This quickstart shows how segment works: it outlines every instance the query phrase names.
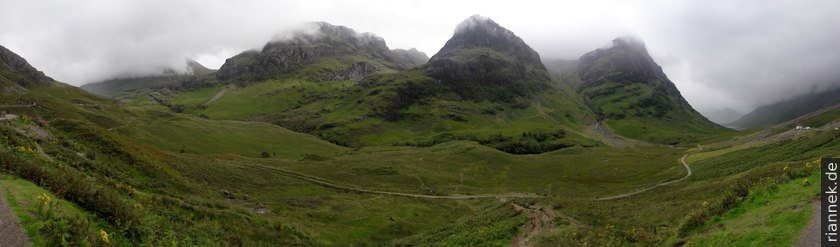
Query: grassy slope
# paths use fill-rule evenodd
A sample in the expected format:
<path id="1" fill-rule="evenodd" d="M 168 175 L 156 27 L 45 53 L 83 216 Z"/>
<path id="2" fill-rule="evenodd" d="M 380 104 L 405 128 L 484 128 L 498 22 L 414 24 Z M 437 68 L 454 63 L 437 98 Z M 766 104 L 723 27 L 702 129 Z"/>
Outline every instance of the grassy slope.
<path id="1" fill-rule="evenodd" d="M 39 234 L 45 223 L 54 223 L 51 221 L 43 222 L 41 219 L 41 208 L 43 201 L 36 198 L 43 194 L 48 195 L 51 199 L 49 207 L 54 211 L 55 217 L 78 217 L 92 223 L 84 229 L 76 229 L 80 231 L 86 231 L 92 233 L 97 233 L 101 228 L 109 232 L 114 232 L 115 228 L 106 222 L 92 214 L 86 212 L 73 203 L 61 199 L 50 192 L 28 181 L 7 175 L 0 175 L 0 189 L 5 190 L 6 198 L 16 216 L 21 220 L 22 227 L 26 230 L 34 246 L 48 246 L 48 240 Z M 113 235 L 110 240 L 116 243 L 122 242 L 117 236 Z M 95 243 L 99 243 L 102 241 L 91 236 L 85 236 L 94 239 Z"/>
<path id="2" fill-rule="evenodd" d="M 539 246 L 582 245 L 586 242 L 591 245 L 619 246 L 626 245 L 669 245 L 680 241 L 704 236 L 703 232 L 691 231 L 687 237 L 680 237 L 679 227 L 687 213 L 699 209 L 704 201 L 718 200 L 733 188 L 738 181 L 754 177 L 763 178 L 768 176 L 777 177 L 785 166 L 799 166 L 818 157 L 826 157 L 839 155 L 840 139 L 836 138 L 840 133 L 836 131 L 825 131 L 795 139 L 731 149 L 703 151 L 688 156 L 694 175 L 685 181 L 657 188 L 625 199 L 598 202 L 578 199 L 558 198 L 544 202 L 559 212 L 577 219 L 582 225 L 564 223 L 555 225 L 555 230 L 540 237 L 537 241 Z M 811 198 L 818 191 L 808 190 L 798 190 L 796 198 Z M 729 230 L 739 232 L 764 231 L 751 225 Z M 797 235 L 801 227 L 783 229 L 790 235 Z M 788 242 L 774 240 L 770 246 L 786 246 Z M 780 203 L 788 205 L 794 201 L 783 199 Z M 701 155 L 702 159 L 691 159 L 695 155 Z M 749 208 L 749 201 L 740 203 Z M 608 224 L 615 227 L 607 228 Z"/>
<path id="3" fill-rule="evenodd" d="M 805 178 L 809 181 L 806 183 L 801 179 L 792 180 L 782 184 L 759 190 L 745 199 L 743 203 L 720 216 L 713 217 L 697 230 L 691 237 L 687 238 L 686 246 L 793 246 L 799 241 L 799 233 L 813 218 L 814 204 L 810 203 L 818 193 L 821 176 L 818 171 Z"/>
<path id="4" fill-rule="evenodd" d="M 440 227 L 453 226 L 477 234 L 484 215 L 499 215 L 485 210 L 500 205 L 494 200 L 475 200 L 459 201 L 401 198 L 378 195 L 360 195 L 327 189 L 294 179 L 282 177 L 246 166 L 252 164 L 293 171 L 343 184 L 373 189 L 439 194 L 531 193 L 555 195 L 560 197 L 539 200 L 541 204 L 553 206 L 562 214 L 572 217 L 584 225 L 558 224 L 552 233 L 539 239 L 540 243 L 561 243 L 556 237 L 566 233 L 582 232 L 612 224 L 628 230 L 633 226 L 667 225 L 658 230 L 666 233 L 675 227 L 683 212 L 727 189 L 734 179 L 745 174 L 781 168 L 782 163 L 769 161 L 805 159 L 837 149 L 831 132 L 820 132 L 810 137 L 712 155 L 691 163 L 696 175 L 683 184 L 663 187 L 623 200 L 596 203 L 590 198 L 624 193 L 684 175 L 677 160 L 685 150 L 662 147 L 617 149 L 607 147 L 587 148 L 578 147 L 537 155 L 512 155 L 470 142 L 449 142 L 426 148 L 404 147 L 371 147 L 342 152 L 328 151 L 316 158 L 290 159 L 300 157 L 295 155 L 265 159 L 244 155 L 222 155 L 233 153 L 212 145 L 201 145 L 197 140 L 195 152 L 214 155 L 180 154 L 155 150 L 177 174 L 182 174 L 178 181 L 189 184 L 189 194 L 170 189 L 163 190 L 212 212 L 251 215 L 256 208 L 268 208 L 270 213 L 261 217 L 270 225 L 280 222 L 312 236 L 321 244 L 330 245 L 341 243 L 389 243 L 393 240 L 420 234 L 428 237 L 404 239 L 409 242 L 445 239 L 451 243 L 480 236 L 467 234 L 461 237 Z M 175 115 L 158 106 L 106 106 L 104 110 L 81 108 L 76 112 L 88 112 L 117 119 L 120 133 L 143 129 L 160 139 L 152 144 L 164 146 L 183 139 L 172 134 L 196 127 L 217 128 L 227 126 L 254 127 L 262 129 L 240 129 L 252 137 L 260 135 L 265 124 L 209 120 Z M 178 122 L 181 127 L 167 130 L 154 127 L 144 127 L 148 119 Z M 237 198 L 250 197 L 246 202 L 228 201 L 220 194 L 225 189 Z M 235 142 L 243 137 L 224 135 L 213 137 L 222 142 Z M 508 214 L 497 222 L 518 222 L 521 214 Z M 505 242 L 504 232 L 512 230 L 499 226 L 500 239 L 485 238 L 489 241 Z M 203 223 L 226 222 L 231 218 L 223 217 Z M 85 119 L 84 114 L 61 113 Z M 774 154 L 764 159 L 753 154 Z M 252 234 L 252 241 L 261 239 Z"/>
<path id="5" fill-rule="evenodd" d="M 128 184 L 143 191 L 140 201 L 155 214 L 168 211 L 168 216 L 150 221 L 147 226 L 156 229 L 153 235 L 142 236 L 150 243 L 164 242 L 176 235 L 181 235 L 184 244 L 209 244 L 214 237 L 236 235 L 236 239 L 223 239 L 220 243 L 272 243 L 299 244 L 308 242 L 292 239 L 314 237 L 319 245 L 381 243 L 387 243 L 393 239 L 416 234 L 450 224 L 464 215 L 468 215 L 491 200 L 454 201 L 419 200 L 395 197 L 349 194 L 319 187 L 299 180 L 279 176 L 246 166 L 253 161 L 233 153 L 238 153 L 235 145 L 226 148 L 207 143 L 209 138 L 195 140 L 196 152 L 215 155 L 179 154 L 147 146 L 114 136 L 130 155 L 150 163 L 175 178 L 164 178 L 158 173 L 120 157 L 100 151 L 99 144 L 80 139 L 84 132 L 62 133 L 47 127 L 40 126 L 58 137 L 56 143 L 75 143 L 69 149 L 96 156 L 94 164 L 85 168 L 103 179 L 103 186 L 122 188 Z M 179 117 L 160 106 L 114 105 L 109 101 L 69 88 L 41 88 L 20 98 L 50 100 L 38 103 L 52 110 L 25 110 L 31 115 L 36 111 L 47 119 L 52 117 L 78 119 L 82 126 L 88 126 L 101 134 L 108 133 L 107 128 L 148 130 L 148 134 L 177 143 L 184 141 L 178 134 L 227 127 L 235 134 L 211 137 L 227 143 L 237 143 L 270 147 L 285 146 L 289 149 L 279 151 L 276 160 L 285 160 L 309 153 L 326 155 L 343 149 L 306 135 L 290 132 L 279 127 L 261 123 L 207 120 L 190 117 Z M 50 141 L 39 141 L 46 151 L 54 157 L 74 156 L 71 152 Z M 102 108 L 76 106 L 65 101 L 79 98 L 100 104 Z M 53 166 L 50 162 L 30 152 L 23 156 Z M 239 200 L 247 195 L 248 201 L 226 200 L 222 191 L 228 191 Z M 165 224 L 184 220 L 192 221 L 191 226 Z M 254 212 L 258 208 L 270 209 L 270 214 L 263 215 Z M 241 221 L 243 217 L 256 221 L 257 227 Z M 17 126 L 24 129 L 33 122 L 26 123 L 15 120 Z M 156 129 L 154 123 L 178 122 L 182 124 L 165 124 Z M 118 184 L 105 184 L 110 179 L 120 180 Z M 3 141 L 0 146 L 5 150 L 9 144 Z M 221 230 L 229 227 L 241 229 L 234 231 Z M 279 140 L 265 142 L 265 136 Z M 113 168 L 99 168 L 108 163 Z M 61 157 L 57 164 L 66 164 Z M 155 144 L 167 144 L 163 139 Z M 118 234 L 111 237 L 117 239 L 123 236 Z M 26 142 L 33 147 L 33 139 Z M 156 132 L 151 130 L 167 130 L 167 132 Z M 242 152 L 249 156 L 259 154 Z M 274 235 L 279 234 L 286 237 L 279 238 Z M 307 152 L 291 153 L 303 150 Z M 173 203 L 173 199 L 182 203 Z"/>
<path id="6" fill-rule="evenodd" d="M 441 144 L 428 148 L 394 147 L 364 148 L 320 161 L 307 161 L 291 162 L 264 160 L 265 166 L 316 176 L 327 180 L 358 187 L 425 194 L 449 195 L 454 194 L 494 194 L 533 193 L 557 196 L 593 198 L 644 187 L 684 175 L 684 171 L 676 161 L 681 150 L 661 148 L 630 149 L 594 148 L 576 148 L 537 155 L 513 155 L 473 143 L 461 141 Z M 578 166 L 583 162 L 587 162 L 588 166 Z"/>
<path id="7" fill-rule="evenodd" d="M 306 134 L 296 133 L 280 127 L 266 123 L 233 121 L 217 121 L 191 117 L 175 117 L 168 119 L 163 119 L 126 125 L 128 126 L 116 128 L 118 134 L 158 147 L 175 152 L 182 150 L 189 153 L 210 154 L 234 154 L 251 157 L 261 157 L 263 151 L 275 156 L 286 158 L 294 158 L 303 154 L 300 153 L 327 155 L 346 149 Z"/>
<path id="8" fill-rule="evenodd" d="M 323 137 L 331 137 L 360 145 L 388 145 L 396 143 L 427 141 L 442 133 L 449 133 L 455 135 L 466 134 L 483 137 L 499 132 L 513 136 L 528 131 L 540 130 L 575 129 L 587 124 L 592 118 L 581 99 L 568 97 L 570 89 L 558 84 L 556 89 L 538 95 L 531 99 L 522 99 L 521 108 L 514 108 L 504 103 L 477 102 L 452 100 L 452 95 L 426 99 L 417 104 L 407 105 L 398 112 L 402 117 L 396 121 L 386 121 L 379 117 L 383 108 L 389 108 L 398 86 L 407 81 L 427 80 L 419 71 L 384 75 L 374 86 L 358 86 L 353 81 L 316 83 L 294 79 L 266 81 L 228 90 L 226 94 L 206 107 L 201 106 L 219 91 L 221 87 L 185 92 L 173 95 L 169 102 L 186 106 L 188 114 L 204 115 L 212 119 L 265 119 L 262 115 L 292 112 L 314 114 L 319 122 L 310 123 L 313 129 L 328 123 L 333 127 L 314 131 Z M 596 145 L 593 141 L 581 136 L 570 135 L 569 141 L 581 144 Z M 537 101 L 542 111 L 553 120 L 549 120 L 536 109 Z M 262 121 L 273 121 L 269 118 Z"/>
<path id="9" fill-rule="evenodd" d="M 104 186 L 119 188 L 124 185 L 107 183 L 109 178 L 134 186 L 148 196 L 125 197 L 140 201 L 161 218 L 152 221 L 150 226 L 161 229 L 148 236 L 159 241 L 174 233 L 193 237 L 193 244 L 206 244 L 221 240 L 216 236 L 241 236 L 236 239 L 222 239 L 227 243 L 278 243 L 277 234 L 305 239 L 286 243 L 306 244 L 310 235 L 319 245 L 358 244 L 389 244 L 396 239 L 412 242 L 424 242 L 439 239 L 463 244 L 472 239 L 483 239 L 496 244 L 508 241 L 514 225 L 522 221 L 522 214 L 515 214 L 494 199 L 461 201 L 418 199 L 348 193 L 325 188 L 251 167 L 252 164 L 293 171 L 343 184 L 373 189 L 439 194 L 525 193 L 557 196 L 539 199 L 537 203 L 554 207 L 559 213 L 574 218 L 577 224 L 556 220 L 555 230 L 538 239 L 538 244 L 549 245 L 566 244 L 564 233 L 595 237 L 607 223 L 624 230 L 643 229 L 648 235 L 615 234 L 615 238 L 633 245 L 660 244 L 673 235 L 685 212 L 731 188 L 733 182 L 741 177 L 777 171 L 789 163 L 837 153 L 836 132 L 819 132 L 794 140 L 719 151 L 691 160 L 695 175 L 688 180 L 617 201 L 591 201 L 595 197 L 625 193 L 684 175 L 677 160 L 685 150 L 662 147 L 616 149 L 606 147 L 586 148 L 578 147 L 537 155 L 512 155 L 467 141 L 449 142 L 426 148 L 374 146 L 355 150 L 344 150 L 315 139 L 264 124 L 202 119 L 177 115 L 160 106 L 116 105 L 107 100 L 81 93 L 71 86 L 41 87 L 20 99 L 35 100 L 52 111 L 36 110 L 47 119 L 58 118 L 79 119 L 86 126 L 115 139 L 131 156 L 147 162 L 134 163 L 128 158 L 99 151 L 99 145 L 83 139 L 78 134 L 47 129 L 60 136 L 59 141 L 78 142 L 68 147 L 42 142 L 48 153 L 74 155 L 71 151 L 94 150 L 96 163 L 84 168 Z M 308 143 L 325 149 L 316 156 L 301 157 L 308 152 L 295 149 L 274 158 L 254 158 L 258 153 L 249 150 L 289 144 L 281 141 L 238 149 L 208 145 L 206 140 L 245 144 L 260 140 L 262 135 L 281 137 L 294 136 L 296 147 Z M 491 126 L 526 130 L 547 123 L 533 107 L 500 114 L 502 121 L 478 118 L 477 122 L 500 124 Z M 243 135 L 211 135 L 193 141 L 194 154 L 178 154 L 172 143 L 184 142 L 183 134 L 228 127 Z M 564 119 L 565 103 L 541 103 L 553 118 Z M 494 237 L 482 237 L 478 231 L 489 219 L 500 224 Z M 207 113 L 211 119 L 228 114 L 236 114 L 236 106 L 212 116 L 214 103 L 207 109 L 193 108 L 194 113 Z M 457 126 L 459 121 L 437 120 L 448 131 L 472 131 L 468 125 Z M 310 93 L 346 87 L 349 82 L 343 84 L 313 83 Z M 345 119 L 355 116 L 345 111 L 330 109 L 323 114 L 329 119 Z M 345 126 L 349 131 L 392 124 L 372 121 Z M 312 110 L 331 105 L 330 100 L 326 98 L 299 107 Z M 73 98 L 100 104 L 103 108 L 85 107 L 69 103 Z M 337 109 L 356 109 L 363 113 L 369 104 L 350 104 Z M 388 130 L 369 142 L 388 144 Z M 145 145 L 131 141 L 134 136 L 125 133 L 154 140 Z M 360 98 L 376 88 L 367 88 L 349 95 Z M 443 98 L 430 111 L 444 109 L 443 104 L 453 104 Z M 481 108 L 483 103 L 463 103 L 462 108 Z M 21 157 L 46 162 L 36 154 L 26 153 Z M 110 135 L 107 129 L 121 126 L 115 130 L 129 138 Z M 425 126 L 407 124 L 393 129 L 421 128 Z M 199 92 L 209 99 L 217 90 Z M 258 208 L 270 209 L 264 216 L 255 212 Z M 235 200 L 226 200 L 223 191 L 228 191 Z M 194 222 L 190 227 L 171 222 Z M 259 100 L 242 103 L 260 105 Z M 580 121 L 576 116 L 563 121 Z M 260 92 L 242 90 L 255 96 Z M 3 151 L 12 148 L 3 143 Z M 490 127 L 480 131 L 493 132 Z"/>

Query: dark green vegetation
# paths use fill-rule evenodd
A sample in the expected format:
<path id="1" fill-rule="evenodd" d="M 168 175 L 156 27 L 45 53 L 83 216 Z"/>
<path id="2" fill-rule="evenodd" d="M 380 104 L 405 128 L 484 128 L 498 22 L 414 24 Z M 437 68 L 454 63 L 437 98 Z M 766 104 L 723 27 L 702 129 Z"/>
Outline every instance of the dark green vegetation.
<path id="1" fill-rule="evenodd" d="M 814 188 L 786 189 L 775 198 L 757 191 L 811 174 L 804 163 L 821 156 L 840 155 L 839 131 L 825 130 L 766 138 L 769 131 L 735 132 L 720 129 L 695 113 L 646 53 L 618 46 L 593 53 L 590 60 L 569 63 L 547 70 L 536 53 L 519 38 L 487 18 L 472 17 L 459 26 L 452 40 L 429 63 L 410 51 L 390 51 L 379 37 L 324 23 L 313 24 L 314 32 L 302 32 L 270 42 L 262 51 L 246 52 L 228 60 L 219 72 L 189 76 L 193 81 L 135 81 L 110 85 L 120 100 L 103 98 L 48 79 L 14 55 L 1 70 L 0 109 L 20 117 L 0 122 L 0 171 L 6 175 L 0 181 L 36 245 L 54 246 L 62 243 L 103 245 L 100 229 L 108 233 L 110 245 L 249 246 L 333 246 L 362 245 L 506 246 L 512 243 L 541 246 L 588 245 L 615 246 L 671 245 L 705 238 L 703 234 L 720 214 L 737 223 L 741 215 L 758 207 L 757 201 L 799 203 Z M 687 175 L 679 160 L 686 154 L 694 175 L 684 180 L 621 199 L 595 200 L 648 188 Z M 789 245 L 804 221 L 796 218 L 780 240 L 765 240 L 766 245 Z M 827 112 L 812 120 L 832 124 L 837 118 Z M 734 225 L 729 231 L 748 232 L 752 226 Z M 51 197 L 55 203 L 42 206 L 40 193 Z M 707 240 L 710 245 L 734 240 Z M 714 211 L 702 205 L 710 201 Z"/>

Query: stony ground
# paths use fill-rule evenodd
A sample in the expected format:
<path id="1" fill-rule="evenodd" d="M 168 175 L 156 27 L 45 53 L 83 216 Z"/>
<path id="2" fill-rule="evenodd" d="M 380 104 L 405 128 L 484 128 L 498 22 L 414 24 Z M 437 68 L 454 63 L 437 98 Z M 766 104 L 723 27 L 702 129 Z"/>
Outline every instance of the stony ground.
<path id="1" fill-rule="evenodd" d="M 0 189 L 0 247 L 30 246 L 31 242 L 21 226 L 20 227 L 19 221 L 12 211 L 6 200 L 6 195 L 4 190 Z"/>

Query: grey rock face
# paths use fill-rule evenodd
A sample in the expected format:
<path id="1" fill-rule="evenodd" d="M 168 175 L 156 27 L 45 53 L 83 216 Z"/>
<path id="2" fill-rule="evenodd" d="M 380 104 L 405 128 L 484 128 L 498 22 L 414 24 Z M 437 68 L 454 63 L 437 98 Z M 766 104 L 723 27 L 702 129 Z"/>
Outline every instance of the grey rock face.
<path id="1" fill-rule="evenodd" d="M 218 78 L 224 80 L 234 79 L 248 81 L 253 81 L 277 78 L 285 74 L 313 63 L 322 58 L 339 58 L 343 56 L 352 56 L 395 64 L 394 69 L 400 68 L 383 39 L 372 34 L 366 33 L 357 33 L 349 28 L 321 22 L 312 24 L 313 30 L 295 32 L 289 37 L 276 40 L 268 43 L 260 52 L 254 51 L 245 52 L 227 60 L 217 73 Z M 334 69 L 328 68 L 327 75 L 304 75 L 305 77 L 320 80 L 348 79 L 353 80 L 382 69 L 370 63 L 358 62 L 338 59 L 340 65 Z M 339 69 L 346 66 L 350 66 L 346 69 Z"/>

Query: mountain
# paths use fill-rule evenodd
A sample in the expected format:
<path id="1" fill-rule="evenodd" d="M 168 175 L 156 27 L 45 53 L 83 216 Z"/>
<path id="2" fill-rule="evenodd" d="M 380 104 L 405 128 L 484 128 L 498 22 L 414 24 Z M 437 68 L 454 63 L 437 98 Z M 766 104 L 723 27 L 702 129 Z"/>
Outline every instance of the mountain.
<path id="1" fill-rule="evenodd" d="M 190 73 L 191 74 L 195 76 L 201 76 L 208 75 L 212 73 L 216 72 L 216 70 L 210 69 L 204 66 L 195 60 L 191 59 L 187 60 L 187 68 Z"/>
<path id="2" fill-rule="evenodd" d="M 681 95 L 679 91 L 650 56 L 643 42 L 634 38 L 616 38 L 609 47 L 599 49 L 585 54 L 578 60 L 577 75 L 582 82 L 577 90 L 588 100 L 588 104 L 594 112 L 620 135 L 651 142 L 673 144 L 689 140 L 700 134 L 724 131 L 724 128 L 709 121 L 690 106 Z"/>
<path id="3" fill-rule="evenodd" d="M 324 22 L 307 23 L 306 29 L 292 32 L 289 36 L 277 38 L 264 46 L 261 51 L 247 51 L 226 60 L 217 73 L 217 77 L 222 80 L 249 81 L 257 81 L 280 78 L 281 76 L 303 78 L 315 81 L 330 81 L 357 80 L 365 76 L 378 71 L 399 70 L 412 67 L 417 64 L 412 60 L 400 59 L 389 49 L 382 38 L 369 33 L 358 33 L 347 27 L 334 25 Z"/>
<path id="4" fill-rule="evenodd" d="M 42 72 L 32 67 L 26 60 L 15 53 L 0 45 L 0 84 L 5 87 L 16 85 L 25 88 L 32 85 L 48 85 L 53 79 L 47 76 Z"/>
<path id="5" fill-rule="evenodd" d="M 473 140 L 511 153 L 539 153 L 579 145 L 594 146 L 598 143 L 580 134 L 571 134 L 564 131 L 595 123 L 593 115 L 573 88 L 562 86 L 550 77 L 536 52 L 510 31 L 486 18 L 474 16 L 461 23 L 445 46 L 431 59 L 415 49 L 390 51 L 381 37 L 367 33 L 358 34 L 350 28 L 321 22 L 310 24 L 310 29 L 291 33 L 276 38 L 259 51 L 247 51 L 230 58 L 213 76 L 216 81 L 209 80 L 209 88 L 162 91 L 148 99 L 125 100 L 129 102 L 166 105 L 176 112 L 214 119 L 255 121 L 271 123 L 299 132 L 308 133 L 342 146 L 358 147 L 374 145 L 425 146 L 457 140 Z"/>
<path id="6" fill-rule="evenodd" d="M 521 97 L 549 87 L 550 81 L 549 74 L 541 62 L 539 54 L 530 47 L 519 37 L 512 32 L 502 27 L 491 19 L 476 15 L 465 20 L 456 27 L 453 37 L 449 39 L 439 52 L 432 57 L 426 66 L 426 75 L 436 79 L 442 84 L 462 97 L 470 100 L 510 101 L 515 97 Z"/>
<path id="7" fill-rule="evenodd" d="M 425 53 L 419 51 L 414 48 L 408 50 L 402 49 L 395 49 L 391 51 L 396 60 L 400 60 L 402 64 L 406 64 L 412 66 L 418 66 L 423 65 L 428 62 L 429 58 Z"/>
<path id="8" fill-rule="evenodd" d="M 787 100 L 767 105 L 761 106 L 743 116 L 739 119 L 729 124 L 743 128 L 765 127 L 788 121 L 820 109 L 840 103 L 840 88 L 834 88 L 823 92 L 807 94 Z"/>
<path id="9" fill-rule="evenodd" d="M 169 88 L 199 88 L 208 85 L 203 78 L 216 72 L 215 70 L 209 69 L 194 60 L 186 60 L 186 73 L 169 68 L 162 70 L 160 74 L 156 75 L 138 76 L 124 76 L 93 83 L 88 83 L 81 86 L 82 89 L 99 95 L 114 98 L 120 98 L 133 97 L 139 94 L 141 95 L 147 93 L 152 89 Z"/>

